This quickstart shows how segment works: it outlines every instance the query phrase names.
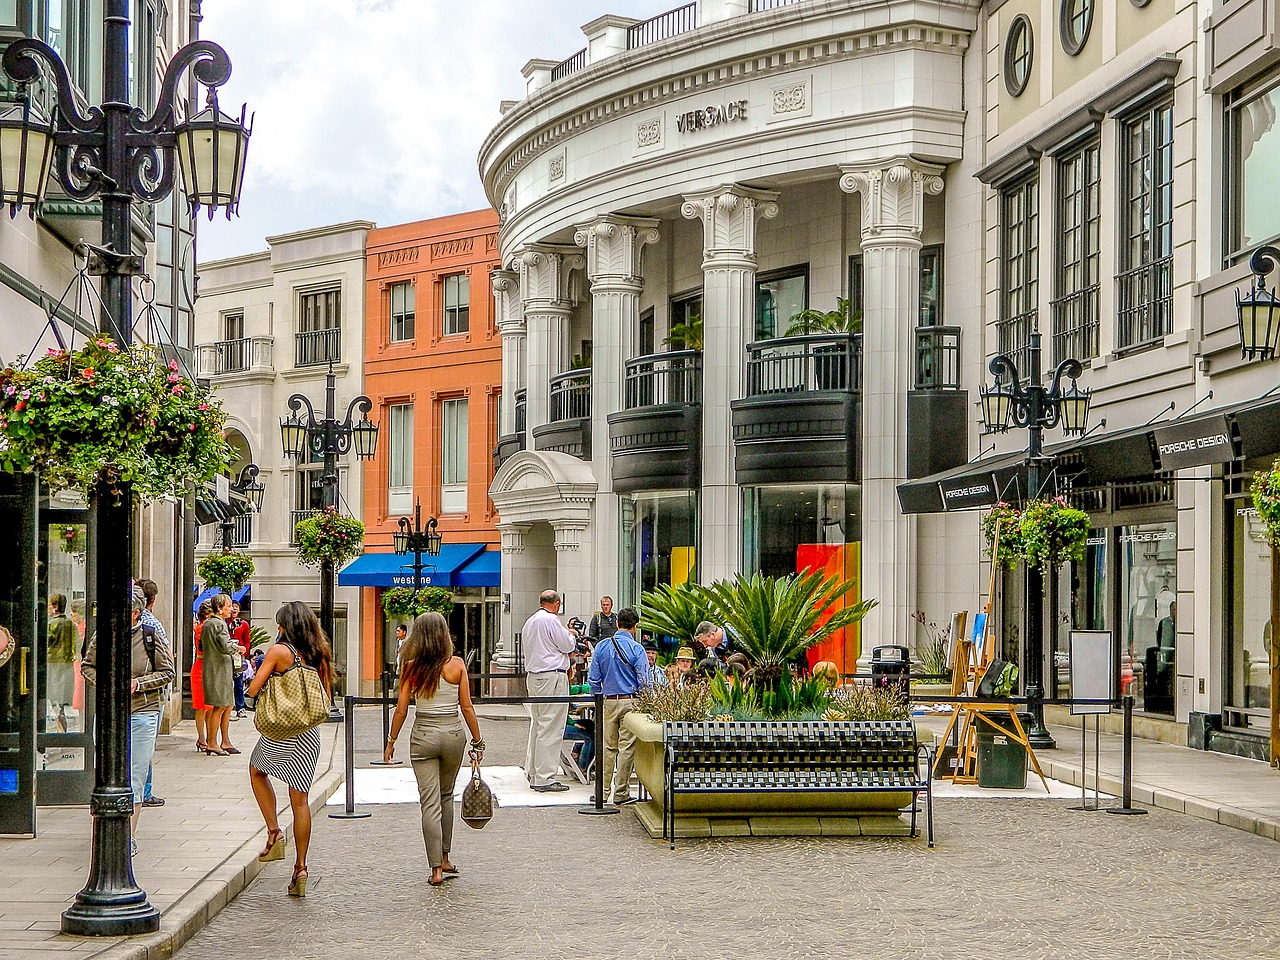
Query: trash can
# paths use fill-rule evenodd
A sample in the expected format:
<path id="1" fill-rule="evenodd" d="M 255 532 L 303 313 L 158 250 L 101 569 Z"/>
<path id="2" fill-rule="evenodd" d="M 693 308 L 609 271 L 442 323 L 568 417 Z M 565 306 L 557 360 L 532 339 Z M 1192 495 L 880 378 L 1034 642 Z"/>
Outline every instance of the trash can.
<path id="1" fill-rule="evenodd" d="M 980 787 L 993 788 L 1021 789 L 1026 787 L 1028 761 L 1026 748 L 1013 738 L 982 721 L 977 721 L 975 732 L 977 743 L 977 782 Z"/>
<path id="2" fill-rule="evenodd" d="M 884 645 L 873 648 L 871 666 L 872 684 L 877 687 L 897 685 L 905 696 L 908 692 L 910 667 L 909 652 L 907 646 L 893 645 Z"/>

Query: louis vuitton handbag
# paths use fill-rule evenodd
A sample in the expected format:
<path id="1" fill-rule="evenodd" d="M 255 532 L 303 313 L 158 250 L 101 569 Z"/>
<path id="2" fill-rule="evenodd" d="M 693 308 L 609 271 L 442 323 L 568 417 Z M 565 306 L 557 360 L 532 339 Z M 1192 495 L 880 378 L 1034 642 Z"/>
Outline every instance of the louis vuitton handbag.
<path id="1" fill-rule="evenodd" d="M 294 656 L 294 665 L 286 670 L 268 678 L 257 699 L 254 716 L 256 729 L 265 737 L 279 741 L 295 737 L 328 719 L 329 700 L 317 669 L 303 663 L 297 652 L 289 647 Z"/>
<path id="2" fill-rule="evenodd" d="M 470 755 L 472 772 L 471 779 L 463 791 L 461 803 L 461 819 L 469 826 L 476 829 L 481 829 L 492 819 L 496 802 L 491 790 L 480 776 L 480 759 L 473 750 Z"/>

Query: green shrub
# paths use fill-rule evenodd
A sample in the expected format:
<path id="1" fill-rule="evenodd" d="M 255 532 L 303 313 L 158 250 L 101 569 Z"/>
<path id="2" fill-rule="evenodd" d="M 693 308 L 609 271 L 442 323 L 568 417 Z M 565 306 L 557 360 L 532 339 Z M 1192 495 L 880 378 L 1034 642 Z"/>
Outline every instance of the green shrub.
<path id="1" fill-rule="evenodd" d="M 214 552 L 203 558 L 197 564 L 197 571 L 208 587 L 217 587 L 227 592 L 238 589 L 254 576 L 255 568 L 252 558 L 245 554 L 230 552 Z"/>
<path id="2" fill-rule="evenodd" d="M 384 591 L 381 598 L 382 606 L 387 617 L 394 619 L 411 619 L 428 612 L 437 612 L 448 618 L 454 607 L 454 602 L 450 591 L 441 587 L 429 587 L 416 591 L 410 588 L 395 588 Z"/>

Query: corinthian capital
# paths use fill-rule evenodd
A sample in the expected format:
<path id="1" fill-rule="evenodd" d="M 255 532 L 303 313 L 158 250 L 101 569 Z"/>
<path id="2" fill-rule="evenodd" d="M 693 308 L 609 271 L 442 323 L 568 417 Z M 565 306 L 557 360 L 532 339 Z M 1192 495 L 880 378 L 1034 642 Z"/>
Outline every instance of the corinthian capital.
<path id="1" fill-rule="evenodd" d="M 519 273 L 512 270 L 494 270 L 491 274 L 491 285 L 495 301 L 497 324 L 501 332 L 519 332 L 524 330 L 524 319 L 520 295 Z"/>
<path id="2" fill-rule="evenodd" d="M 571 280 L 572 272 L 583 269 L 585 262 L 579 247 L 563 245 L 538 244 L 528 246 L 518 251 L 514 259 L 519 271 L 519 283 L 521 295 L 526 308 L 569 308 L 577 300 Z"/>
<path id="3" fill-rule="evenodd" d="M 704 257 L 709 260 L 727 257 L 740 257 L 754 261 L 756 224 L 759 218 L 771 219 L 779 215 L 778 192 L 753 189 L 732 184 L 718 187 L 708 191 L 685 196 L 681 208 L 682 215 L 687 219 L 701 219 L 704 227 Z"/>
<path id="4" fill-rule="evenodd" d="M 586 248 L 586 271 L 593 284 L 612 281 L 628 284 L 641 284 L 644 247 L 659 240 L 659 221 L 655 219 L 605 215 L 575 227 L 574 243 Z"/>
<path id="5" fill-rule="evenodd" d="M 862 236 L 864 241 L 886 235 L 901 238 L 918 240 L 922 232 L 924 199 L 926 194 L 936 195 L 942 192 L 944 183 L 941 175 L 946 168 L 908 158 L 895 158 L 841 167 L 840 187 L 844 192 L 861 194 Z"/>

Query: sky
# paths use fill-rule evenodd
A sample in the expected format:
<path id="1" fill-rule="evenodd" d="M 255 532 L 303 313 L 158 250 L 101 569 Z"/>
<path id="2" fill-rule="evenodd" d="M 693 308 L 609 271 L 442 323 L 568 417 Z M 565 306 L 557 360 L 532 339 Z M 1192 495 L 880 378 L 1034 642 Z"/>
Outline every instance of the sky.
<path id="1" fill-rule="evenodd" d="M 482 142 L 499 118 L 499 101 L 522 98 L 525 84 L 519 70 L 531 58 L 562 60 L 587 45 L 580 26 L 606 13 L 647 18 L 678 5 L 678 0 L 204 0 L 201 37 L 221 43 L 232 59 L 232 77 L 218 94 L 223 111 L 238 115 L 242 101 L 255 116 L 239 217 L 228 222 L 220 212 L 212 222 L 200 216 L 197 253 L 202 262 L 266 249 L 266 236 L 362 218 L 383 226 L 488 207 L 475 162 Z"/>

